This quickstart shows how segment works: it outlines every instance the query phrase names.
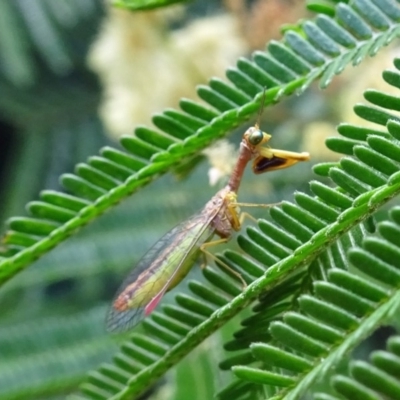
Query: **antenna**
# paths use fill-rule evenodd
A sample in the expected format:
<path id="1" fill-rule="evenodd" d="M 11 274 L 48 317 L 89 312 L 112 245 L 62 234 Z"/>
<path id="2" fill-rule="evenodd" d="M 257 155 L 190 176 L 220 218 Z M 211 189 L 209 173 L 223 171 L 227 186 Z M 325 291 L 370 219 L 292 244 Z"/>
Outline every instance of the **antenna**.
<path id="1" fill-rule="evenodd" d="M 257 117 L 257 121 L 255 125 L 256 128 L 259 129 L 260 121 L 261 121 L 261 117 L 264 110 L 266 94 L 266 86 L 264 86 L 263 90 L 263 94 L 260 108 L 259 109 Z"/>

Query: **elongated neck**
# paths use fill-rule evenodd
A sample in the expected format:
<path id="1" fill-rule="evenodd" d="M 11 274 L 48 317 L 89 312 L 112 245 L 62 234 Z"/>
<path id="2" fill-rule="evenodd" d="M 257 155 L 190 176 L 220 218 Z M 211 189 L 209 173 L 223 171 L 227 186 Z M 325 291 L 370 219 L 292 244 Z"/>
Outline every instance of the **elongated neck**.
<path id="1" fill-rule="evenodd" d="M 244 173 L 245 168 L 247 164 L 252 158 L 252 153 L 245 143 L 244 145 L 243 141 L 240 146 L 240 150 L 238 159 L 232 172 L 227 186 L 231 189 L 230 190 L 236 193 L 238 191 L 242 177 Z"/>

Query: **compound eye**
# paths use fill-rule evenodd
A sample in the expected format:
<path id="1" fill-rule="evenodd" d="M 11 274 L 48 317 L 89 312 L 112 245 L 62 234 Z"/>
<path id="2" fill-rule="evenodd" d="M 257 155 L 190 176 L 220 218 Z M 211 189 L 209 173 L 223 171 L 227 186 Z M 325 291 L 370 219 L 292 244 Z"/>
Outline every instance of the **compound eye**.
<path id="1" fill-rule="evenodd" d="M 260 130 L 259 129 L 255 129 L 249 136 L 248 140 L 250 144 L 255 146 L 261 143 L 264 137 L 264 133 Z"/>

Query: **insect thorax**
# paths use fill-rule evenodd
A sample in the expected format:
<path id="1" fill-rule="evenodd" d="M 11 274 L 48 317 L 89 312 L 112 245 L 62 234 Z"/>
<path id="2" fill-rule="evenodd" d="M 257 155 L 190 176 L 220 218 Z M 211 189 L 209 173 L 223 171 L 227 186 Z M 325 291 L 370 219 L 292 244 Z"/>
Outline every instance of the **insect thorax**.
<path id="1" fill-rule="evenodd" d="M 222 238 L 229 238 L 232 234 L 232 230 L 238 230 L 240 226 L 239 219 L 239 209 L 236 205 L 237 196 L 235 192 L 231 191 L 224 187 L 215 197 L 219 197 L 219 200 L 223 202 L 218 202 L 220 209 L 213 219 L 212 224 L 215 230 L 215 233 Z"/>

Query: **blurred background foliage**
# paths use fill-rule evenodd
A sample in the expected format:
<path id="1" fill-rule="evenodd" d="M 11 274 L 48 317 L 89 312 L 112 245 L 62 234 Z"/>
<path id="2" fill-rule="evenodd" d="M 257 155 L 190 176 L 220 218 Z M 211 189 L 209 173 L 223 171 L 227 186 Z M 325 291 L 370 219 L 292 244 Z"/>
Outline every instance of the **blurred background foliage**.
<path id="1" fill-rule="evenodd" d="M 150 124 L 152 113 L 168 107 L 176 107 L 181 97 L 195 98 L 195 85 L 207 82 L 211 76 L 223 76 L 224 70 L 238 58 L 263 47 L 268 40 L 280 37 L 279 29 L 283 23 L 295 22 L 306 15 L 303 1 L 290 0 L 252 1 L 195 1 L 186 6 L 133 14 L 123 10 L 112 9 L 98 0 L 5 0 L 0 3 L 0 212 L 2 222 L 11 216 L 24 214 L 24 204 L 37 198 L 41 189 L 61 189 L 58 178 L 106 144 L 119 147 L 117 139 L 121 134 L 129 134 L 137 124 Z M 209 156 L 211 164 L 204 161 L 193 170 L 189 178 L 177 181 L 186 174 L 164 176 L 86 228 L 7 283 L 0 293 L 0 399 L 57 399 L 74 392 L 89 370 L 108 360 L 117 349 L 117 341 L 104 332 L 104 317 L 113 295 L 124 276 L 144 253 L 161 235 L 202 206 L 222 184 L 210 188 L 208 173 L 214 181 L 235 156 L 228 151 L 225 158 Z M 339 121 L 355 122 L 349 111 L 363 91 L 356 89 L 359 81 L 364 89 L 378 77 L 374 72 L 390 65 L 391 49 L 385 55 L 338 78 L 326 91 L 310 90 L 299 99 L 292 98 L 265 112 L 261 125 L 264 130 L 273 134 L 273 147 L 309 151 L 314 162 L 333 160 L 336 156 L 325 148 L 324 138 L 335 134 L 334 127 Z M 169 384 L 163 387 L 157 398 L 186 399 L 194 384 L 199 388 L 198 399 L 211 398 L 215 386 L 224 386 L 229 378 L 217 369 L 222 337 L 230 331 L 233 321 L 186 359 L 167 377 Z M 242 201 L 265 203 L 288 199 L 295 190 L 305 190 L 312 176 L 310 164 L 260 177 L 246 174 L 241 191 Z M 236 149 L 245 126 L 229 137 Z M 191 274 L 200 275 L 196 269 Z"/>

